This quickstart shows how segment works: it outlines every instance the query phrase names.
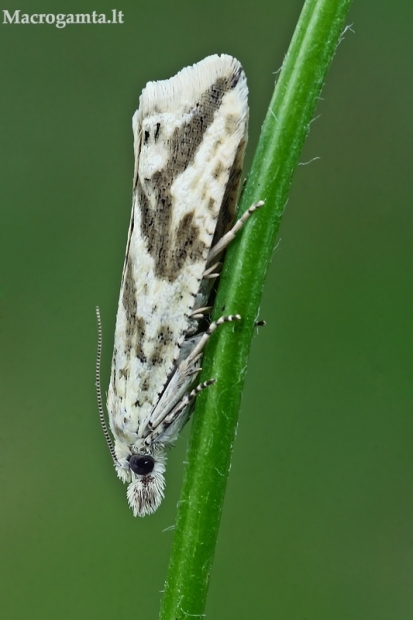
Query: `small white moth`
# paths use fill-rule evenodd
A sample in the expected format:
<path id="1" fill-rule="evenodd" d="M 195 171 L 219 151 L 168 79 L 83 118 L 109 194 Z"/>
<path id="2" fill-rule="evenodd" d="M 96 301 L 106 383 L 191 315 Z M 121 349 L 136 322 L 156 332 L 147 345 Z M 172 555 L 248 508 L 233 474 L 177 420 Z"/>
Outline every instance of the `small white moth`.
<path id="1" fill-rule="evenodd" d="M 111 374 L 107 400 L 110 427 L 115 440 L 113 444 L 105 423 L 100 388 L 101 326 L 98 312 L 99 336 L 97 370 L 97 388 L 100 419 L 119 479 L 128 484 L 127 498 L 135 516 L 145 516 L 158 508 L 164 495 L 166 448 L 173 443 L 189 417 L 195 396 L 215 380 L 210 380 L 194 388 L 205 343 L 217 326 L 227 321 L 240 320 L 240 315 L 224 316 L 204 329 L 211 308 L 208 304 L 220 264 L 216 260 L 249 216 L 262 202 L 252 206 L 234 226 L 235 210 L 247 134 L 248 111 L 246 78 L 240 63 L 228 55 L 213 55 L 190 67 L 185 68 L 169 80 L 148 83 L 141 95 L 138 109 L 133 118 L 135 162 L 132 211 L 117 313 Z"/>

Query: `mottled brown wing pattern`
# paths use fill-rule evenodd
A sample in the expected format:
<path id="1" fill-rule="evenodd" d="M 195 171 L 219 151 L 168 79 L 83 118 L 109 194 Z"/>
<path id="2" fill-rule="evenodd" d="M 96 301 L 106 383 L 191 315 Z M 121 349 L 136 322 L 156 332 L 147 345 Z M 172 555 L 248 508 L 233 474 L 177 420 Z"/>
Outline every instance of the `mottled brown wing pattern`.
<path id="1" fill-rule="evenodd" d="M 247 134 L 248 111 L 246 78 L 239 62 L 230 56 L 210 56 L 194 66 L 186 68 L 169 80 L 148 83 L 140 98 L 139 108 L 133 118 L 135 160 L 132 212 L 116 322 L 114 349 L 107 403 L 111 429 L 114 436 L 118 476 L 136 486 L 127 494 L 136 515 L 153 511 L 154 500 L 148 498 L 149 478 L 135 473 L 131 464 L 139 453 L 150 454 L 159 467 L 151 473 L 158 493 L 162 496 L 164 460 L 161 447 L 150 443 L 150 420 L 167 387 L 173 384 L 184 345 L 188 350 L 188 333 L 194 333 L 194 310 L 204 299 L 200 292 L 210 250 L 231 226 L 233 222 Z M 171 399 L 171 408 L 191 384 L 190 375 L 179 377 L 179 396 Z M 169 413 L 162 400 L 162 417 Z M 146 501 L 153 509 L 143 508 Z M 136 499 L 137 482 L 140 490 Z"/>

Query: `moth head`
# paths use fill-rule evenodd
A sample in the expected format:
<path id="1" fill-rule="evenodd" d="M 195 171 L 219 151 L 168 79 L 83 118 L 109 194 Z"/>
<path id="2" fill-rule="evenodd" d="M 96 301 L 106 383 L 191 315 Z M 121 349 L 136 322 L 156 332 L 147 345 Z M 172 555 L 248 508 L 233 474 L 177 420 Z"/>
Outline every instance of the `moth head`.
<path id="1" fill-rule="evenodd" d="M 165 478 L 164 480 L 165 462 L 165 456 L 163 452 L 156 454 L 132 454 L 128 460 L 130 477 L 131 481 L 127 490 L 127 496 L 128 502 L 133 512 L 134 516 L 143 516 L 155 512 L 159 506 L 164 496 Z"/>

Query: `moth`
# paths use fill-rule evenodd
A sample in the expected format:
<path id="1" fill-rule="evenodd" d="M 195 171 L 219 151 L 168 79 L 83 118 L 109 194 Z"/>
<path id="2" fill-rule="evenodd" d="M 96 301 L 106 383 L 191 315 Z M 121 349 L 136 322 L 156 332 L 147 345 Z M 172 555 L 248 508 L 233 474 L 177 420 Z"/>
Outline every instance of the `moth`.
<path id="1" fill-rule="evenodd" d="M 140 96 L 139 107 L 133 117 L 134 153 L 133 203 L 118 305 L 107 407 L 113 442 L 105 422 L 100 387 L 101 326 L 98 312 L 99 339 L 98 343 L 97 388 L 100 420 L 119 479 L 128 484 L 127 499 L 135 517 L 151 514 L 158 508 L 164 495 L 166 448 L 173 444 L 190 415 L 195 396 L 214 382 L 213 378 L 196 386 L 203 349 L 212 332 L 222 323 L 241 319 L 239 315 L 224 316 L 209 325 L 210 299 L 219 270 L 222 252 L 252 212 L 264 203 L 256 203 L 234 225 L 237 197 L 247 136 L 248 112 L 246 76 L 239 62 L 229 55 L 213 55 L 192 66 L 185 68 L 168 80 L 149 82 Z"/>

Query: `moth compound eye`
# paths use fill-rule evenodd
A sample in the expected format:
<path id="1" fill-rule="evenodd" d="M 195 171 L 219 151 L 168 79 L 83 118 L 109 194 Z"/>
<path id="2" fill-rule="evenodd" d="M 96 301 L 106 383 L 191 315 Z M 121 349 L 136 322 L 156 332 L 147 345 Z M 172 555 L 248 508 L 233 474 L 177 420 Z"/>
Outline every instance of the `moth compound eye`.
<path id="1" fill-rule="evenodd" d="M 132 455 L 129 460 L 129 464 L 130 468 L 135 474 L 142 475 L 146 475 L 152 472 L 154 468 L 154 463 L 155 465 L 154 459 L 150 456 L 144 455 L 146 456 L 138 455 Z"/>

